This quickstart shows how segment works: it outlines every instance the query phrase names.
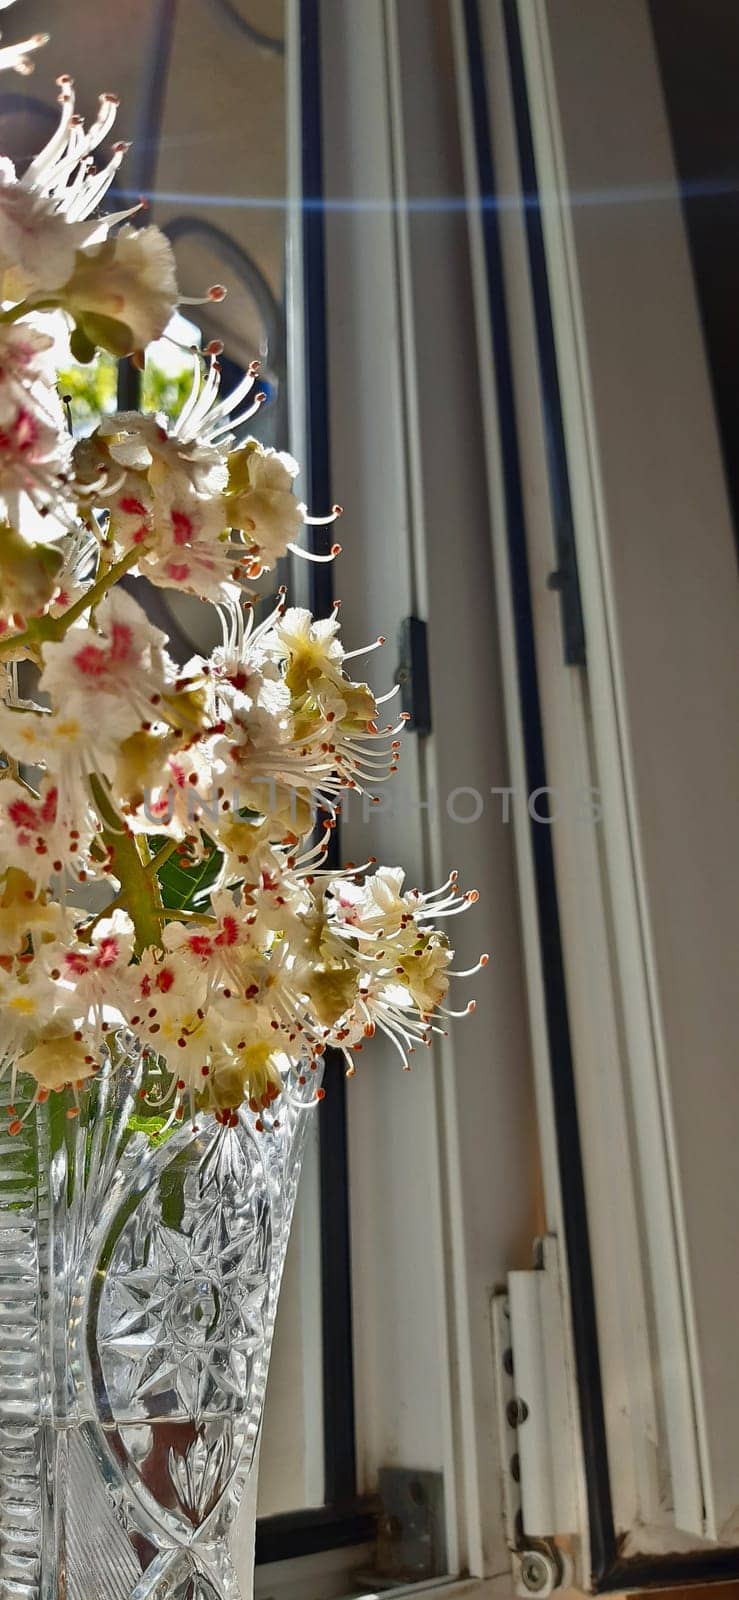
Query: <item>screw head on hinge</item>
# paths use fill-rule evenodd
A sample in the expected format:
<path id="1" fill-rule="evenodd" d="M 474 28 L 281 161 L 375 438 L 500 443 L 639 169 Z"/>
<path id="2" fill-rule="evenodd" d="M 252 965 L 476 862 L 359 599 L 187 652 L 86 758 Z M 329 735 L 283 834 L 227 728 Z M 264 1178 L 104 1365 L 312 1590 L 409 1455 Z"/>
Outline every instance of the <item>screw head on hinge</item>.
<path id="1" fill-rule="evenodd" d="M 527 1591 L 538 1594 L 545 1592 L 550 1593 L 555 1585 L 557 1575 L 554 1568 L 554 1564 L 547 1556 L 540 1552 L 532 1550 L 524 1552 L 520 1561 L 520 1574 L 522 1582 Z"/>
<path id="2" fill-rule="evenodd" d="M 525 1400 L 519 1397 L 515 1397 L 508 1402 L 506 1409 L 506 1416 L 509 1424 L 513 1429 L 519 1426 L 528 1419 L 529 1412 L 529 1408 Z"/>

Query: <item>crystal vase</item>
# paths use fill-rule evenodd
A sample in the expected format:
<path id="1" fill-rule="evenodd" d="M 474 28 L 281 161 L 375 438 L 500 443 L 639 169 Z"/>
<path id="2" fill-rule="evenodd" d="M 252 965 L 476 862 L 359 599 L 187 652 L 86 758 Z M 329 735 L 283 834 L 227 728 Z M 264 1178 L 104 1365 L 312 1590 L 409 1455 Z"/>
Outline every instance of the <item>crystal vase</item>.
<path id="1" fill-rule="evenodd" d="M 131 1061 L 114 1072 L 109 1068 L 81 1095 L 79 1113 L 67 1090 L 30 1109 L 19 1085 L 14 1107 L 16 1134 L 0 1133 L 0 1600 L 226 1600 L 249 1600 L 252 1595 L 257 1453 L 274 1319 L 303 1152 L 307 1101 L 315 1095 L 315 1083 L 288 1082 L 277 1116 L 259 1120 L 245 1108 L 230 1128 L 207 1116 L 167 1129 L 141 1094 L 142 1063 Z"/>

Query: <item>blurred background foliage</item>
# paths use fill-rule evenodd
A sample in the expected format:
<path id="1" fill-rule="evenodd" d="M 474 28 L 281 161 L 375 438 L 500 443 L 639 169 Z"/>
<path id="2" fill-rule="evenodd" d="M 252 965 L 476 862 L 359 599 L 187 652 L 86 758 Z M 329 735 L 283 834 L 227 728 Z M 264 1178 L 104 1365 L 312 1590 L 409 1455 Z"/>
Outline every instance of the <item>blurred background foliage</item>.
<path id="1" fill-rule="evenodd" d="M 87 365 L 72 363 L 59 373 L 59 392 L 69 405 L 73 433 L 77 436 L 91 433 L 103 417 L 117 410 L 118 364 L 113 356 L 101 351 L 94 361 Z M 162 412 L 171 420 L 178 414 L 190 390 L 192 379 L 192 364 L 184 361 L 181 368 L 164 367 L 148 358 L 142 378 L 142 392 L 141 409 L 147 412 Z"/>

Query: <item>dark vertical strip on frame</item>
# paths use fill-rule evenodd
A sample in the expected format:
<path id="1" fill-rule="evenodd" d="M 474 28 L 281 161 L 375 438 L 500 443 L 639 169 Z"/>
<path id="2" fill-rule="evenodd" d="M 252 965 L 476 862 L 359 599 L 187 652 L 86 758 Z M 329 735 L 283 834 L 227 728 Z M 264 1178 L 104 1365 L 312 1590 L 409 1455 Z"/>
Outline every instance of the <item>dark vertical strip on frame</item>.
<path id="1" fill-rule="evenodd" d="M 537 895 L 548 1033 L 553 1077 L 553 1095 L 572 1302 L 572 1314 L 587 1487 L 593 1581 L 600 1584 L 613 1564 L 616 1550 L 608 1467 L 592 1271 L 554 865 L 550 830 L 531 821 L 531 840 Z M 511 355 L 496 196 L 495 173 L 477 0 L 462 0 L 477 161 L 500 433 L 504 492 L 514 614 L 518 676 L 529 793 L 547 786 L 541 715 L 535 657 L 531 596 L 525 540 L 525 524 Z"/>
<path id="2" fill-rule="evenodd" d="M 522 188 L 526 198 L 525 221 L 538 354 L 548 468 L 558 569 L 551 576 L 549 584 L 559 592 L 564 658 L 567 665 L 585 665 L 585 635 L 578 576 L 569 475 L 538 184 L 517 8 L 514 0 L 503 0 L 503 13 L 506 35 Z"/>
<path id="3" fill-rule="evenodd" d="M 356 1497 L 356 1473 L 346 1106 L 346 1089 L 341 1057 L 327 1052 L 325 1075 L 327 1094 L 320 1112 L 320 1175 L 321 1197 L 325 1499 L 328 1506 L 349 1506 Z M 325 247 L 323 200 L 320 23 L 320 0 L 301 0 L 301 91 L 303 214 L 303 275 L 306 384 L 307 494 L 313 514 L 328 514 L 332 504 L 330 464 L 326 308 Z M 331 565 L 311 566 L 311 607 L 317 616 L 327 616 L 333 603 Z M 323 529 L 314 529 L 314 547 L 322 552 L 331 541 Z"/>

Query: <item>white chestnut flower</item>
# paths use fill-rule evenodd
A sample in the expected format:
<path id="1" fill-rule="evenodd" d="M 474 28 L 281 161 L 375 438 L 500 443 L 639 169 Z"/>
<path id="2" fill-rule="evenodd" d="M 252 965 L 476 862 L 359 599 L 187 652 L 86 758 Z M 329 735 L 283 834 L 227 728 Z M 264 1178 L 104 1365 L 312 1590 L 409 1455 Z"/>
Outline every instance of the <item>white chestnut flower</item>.
<path id="1" fill-rule="evenodd" d="M 94 628 L 81 623 L 71 627 L 61 641 L 45 643 L 42 648 L 43 669 L 39 685 L 56 707 L 94 721 L 114 712 L 118 728 L 129 734 L 152 716 L 152 696 L 161 697 L 167 684 L 175 680 L 176 670 L 165 650 L 166 635 L 152 625 L 137 602 L 122 589 L 114 589 L 107 594 L 97 608 Z"/>
<path id="2" fill-rule="evenodd" d="M 264 447 L 252 438 L 241 448 L 231 453 L 228 458 L 229 477 L 226 503 L 230 527 L 239 529 L 255 558 L 255 566 L 259 569 L 272 569 L 293 543 L 303 525 L 305 508 L 295 500 L 293 483 L 298 471 L 298 464 L 289 454 Z"/>
<path id="3" fill-rule="evenodd" d="M 88 708 L 80 711 L 64 708 L 52 713 L 32 710 L 16 711 L 0 705 L 0 747 L 16 760 L 29 766 L 44 768 L 55 780 L 58 793 L 58 815 L 61 820 L 79 826 L 78 819 L 86 815 L 90 801 L 90 776 L 112 778 L 121 742 L 131 729 L 131 713 L 127 705 L 112 698 L 103 715 L 92 719 Z"/>
<path id="4" fill-rule="evenodd" d="M 83 129 L 76 114 L 72 79 L 59 78 L 61 111 L 59 123 L 51 138 L 19 178 L 11 161 L 4 159 L 0 163 L 0 297 L 15 302 L 34 296 L 42 298 L 55 294 L 68 280 L 74 268 L 76 252 L 105 239 L 111 226 L 132 210 L 102 218 L 95 214 L 129 147 L 124 144 L 115 145 L 111 159 L 100 172 L 95 170 L 90 156 L 108 134 L 116 117 L 117 97 L 101 95 L 98 114 L 88 130 Z"/>
<path id="5" fill-rule="evenodd" d="M 80 811 L 73 822 L 59 818 L 58 787 L 46 777 L 38 794 L 26 784 L 7 777 L 0 786 L 0 870 L 21 869 L 39 890 L 47 888 L 52 878 L 68 870 L 76 876 L 79 870 L 82 852 L 86 852 L 93 834 L 93 819 L 89 807 Z M 88 876 L 92 876 L 92 863 L 90 858 Z"/>
<path id="6" fill-rule="evenodd" d="M 78 332 L 94 347 L 102 347 L 118 357 L 133 353 L 159 338 L 172 316 L 178 297 L 173 250 L 166 236 L 156 227 L 136 228 L 125 224 L 118 232 L 101 243 L 78 252 L 71 274 L 58 291 L 59 304 L 74 318 Z"/>

